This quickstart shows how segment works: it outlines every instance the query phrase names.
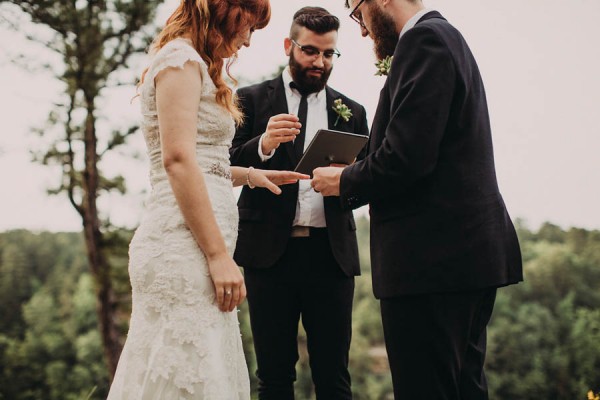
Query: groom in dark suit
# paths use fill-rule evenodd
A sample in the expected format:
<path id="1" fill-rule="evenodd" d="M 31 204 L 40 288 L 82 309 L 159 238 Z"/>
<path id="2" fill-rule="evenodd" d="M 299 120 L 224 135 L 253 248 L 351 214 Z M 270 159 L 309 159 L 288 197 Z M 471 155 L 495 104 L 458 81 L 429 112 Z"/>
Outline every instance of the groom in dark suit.
<path id="1" fill-rule="evenodd" d="M 244 268 L 259 381 L 259 399 L 289 400 L 294 398 L 295 365 L 298 359 L 297 335 L 300 316 L 307 335 L 307 345 L 317 400 L 352 399 L 348 366 L 348 356 L 351 337 L 351 318 L 355 276 L 360 274 L 355 224 L 351 210 L 342 210 L 339 198 L 323 196 L 313 191 L 308 181 L 297 184 L 281 186 L 282 195 L 276 196 L 264 189 L 244 187 L 238 203 L 240 220 L 238 240 L 234 258 Z M 321 7 L 304 7 L 295 14 L 289 37 L 283 42 L 290 63 L 278 78 L 238 90 L 238 94 L 245 117 L 244 123 L 237 130 L 230 153 L 232 164 L 266 169 L 293 170 L 317 130 L 324 127 L 368 136 L 365 108 L 326 85 L 339 52 L 336 48 L 339 20 Z M 333 102 L 339 98 L 353 114 L 347 121 L 340 117 L 333 109 Z"/>
<path id="2" fill-rule="evenodd" d="M 362 34 L 373 38 L 378 59 L 393 55 L 391 68 L 381 94 L 371 133 L 368 155 L 365 159 L 345 168 L 325 167 L 314 171 L 313 187 L 324 195 L 341 195 L 342 207 L 349 209 L 369 203 L 371 218 L 371 252 L 374 293 L 380 299 L 386 345 L 392 374 L 395 398 L 411 400 L 463 399 L 476 400 L 488 398 L 486 381 L 483 369 L 486 347 L 486 328 L 492 312 L 497 288 L 522 281 L 521 257 L 516 233 L 498 188 L 495 171 L 490 124 L 484 88 L 475 59 L 461 34 L 437 12 L 425 9 L 420 0 L 350 0 L 345 4 L 352 8 L 351 17 L 361 25 Z"/>

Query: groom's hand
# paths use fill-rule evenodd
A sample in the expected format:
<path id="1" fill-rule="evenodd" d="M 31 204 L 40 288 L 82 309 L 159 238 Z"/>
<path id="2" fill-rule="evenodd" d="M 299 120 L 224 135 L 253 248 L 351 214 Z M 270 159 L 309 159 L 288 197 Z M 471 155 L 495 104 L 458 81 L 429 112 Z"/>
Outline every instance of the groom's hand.
<path id="1" fill-rule="evenodd" d="M 311 185 L 316 192 L 320 192 L 324 196 L 340 196 L 340 180 L 342 172 L 344 168 L 343 166 L 331 166 L 329 167 L 324 167 L 318 168 L 313 171 L 313 178 Z"/>
<path id="2" fill-rule="evenodd" d="M 265 133 L 263 134 L 261 148 L 262 153 L 266 155 L 270 154 L 274 149 L 278 148 L 281 143 L 285 143 L 294 140 L 297 134 L 299 134 L 301 125 L 297 116 L 290 114 L 278 114 L 269 119 Z"/>

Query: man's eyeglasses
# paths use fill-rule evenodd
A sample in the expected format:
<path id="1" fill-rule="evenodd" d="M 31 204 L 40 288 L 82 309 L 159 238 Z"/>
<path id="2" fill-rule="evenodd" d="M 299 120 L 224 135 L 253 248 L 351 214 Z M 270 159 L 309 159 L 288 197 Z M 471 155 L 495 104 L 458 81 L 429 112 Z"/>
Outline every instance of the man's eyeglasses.
<path id="1" fill-rule="evenodd" d="M 360 28 L 366 29 L 366 27 L 362 19 L 362 14 L 358 11 L 359 7 L 363 4 L 365 0 L 360 0 L 356 6 L 353 9 L 350 14 L 350 18 L 354 20 L 356 22 L 362 27 Z"/>
<path id="2" fill-rule="evenodd" d="M 331 60 L 335 57 L 336 58 L 340 58 L 341 54 L 338 50 L 332 49 L 321 51 L 315 47 L 308 45 L 304 46 L 297 43 L 294 39 L 290 39 L 292 43 L 298 47 L 304 54 L 310 57 L 318 57 L 322 53 L 324 59 Z"/>

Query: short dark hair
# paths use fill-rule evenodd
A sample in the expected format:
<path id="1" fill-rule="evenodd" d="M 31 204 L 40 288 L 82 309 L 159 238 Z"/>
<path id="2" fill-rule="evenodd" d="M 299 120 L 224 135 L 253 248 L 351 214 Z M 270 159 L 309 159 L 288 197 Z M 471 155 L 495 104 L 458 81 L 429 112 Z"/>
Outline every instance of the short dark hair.
<path id="1" fill-rule="evenodd" d="M 313 32 L 321 34 L 339 30 L 340 22 L 338 18 L 322 7 L 307 6 L 302 8 L 295 13 L 293 17 L 293 20 L 290 32 L 290 38 L 295 39 L 297 38 L 300 27 L 304 27 Z"/>

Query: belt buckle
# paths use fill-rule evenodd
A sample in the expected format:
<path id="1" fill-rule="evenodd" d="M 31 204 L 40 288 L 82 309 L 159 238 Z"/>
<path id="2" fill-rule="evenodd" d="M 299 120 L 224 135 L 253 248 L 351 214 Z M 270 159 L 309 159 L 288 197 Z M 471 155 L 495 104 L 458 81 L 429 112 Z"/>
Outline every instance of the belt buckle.
<path id="1" fill-rule="evenodd" d="M 293 226 L 292 229 L 291 233 L 291 237 L 299 238 L 300 237 L 309 237 L 310 235 L 310 227 L 306 226 Z"/>

